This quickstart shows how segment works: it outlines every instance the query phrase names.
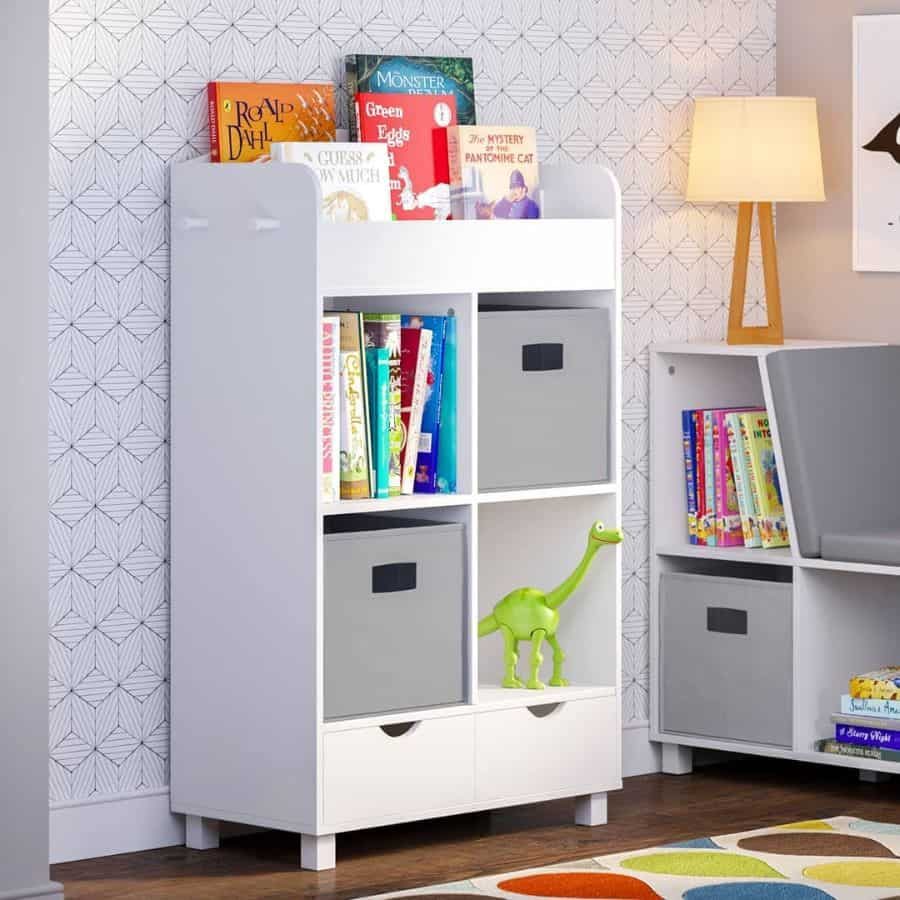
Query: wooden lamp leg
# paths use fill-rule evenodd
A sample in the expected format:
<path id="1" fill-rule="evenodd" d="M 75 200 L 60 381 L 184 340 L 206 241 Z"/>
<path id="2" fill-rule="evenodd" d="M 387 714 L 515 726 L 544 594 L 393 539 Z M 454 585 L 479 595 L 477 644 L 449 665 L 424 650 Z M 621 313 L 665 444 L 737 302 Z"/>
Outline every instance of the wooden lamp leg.
<path id="1" fill-rule="evenodd" d="M 729 344 L 783 344 L 783 325 L 772 204 L 768 202 L 759 203 L 760 235 L 766 292 L 768 322 L 766 326 L 749 327 L 743 324 L 754 203 L 741 202 L 739 206 L 735 254 L 727 339 Z"/>

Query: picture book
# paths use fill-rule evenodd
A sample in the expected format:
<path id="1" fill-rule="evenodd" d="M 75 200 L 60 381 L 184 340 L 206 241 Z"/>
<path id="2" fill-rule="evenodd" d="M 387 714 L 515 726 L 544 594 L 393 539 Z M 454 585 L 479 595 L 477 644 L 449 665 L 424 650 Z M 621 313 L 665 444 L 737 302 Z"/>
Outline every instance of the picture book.
<path id="1" fill-rule="evenodd" d="M 401 328 L 401 388 L 402 406 L 401 413 L 405 431 L 405 438 L 401 462 L 402 468 L 402 481 L 401 490 L 403 494 L 413 494 L 422 419 L 424 409 L 427 379 L 430 363 L 432 332 L 424 328 Z"/>
<path id="2" fill-rule="evenodd" d="M 367 348 L 384 348 L 388 351 L 389 369 L 388 403 L 389 429 L 389 496 L 399 496 L 401 492 L 401 453 L 403 442 L 403 429 L 401 415 L 401 319 L 400 314 L 364 313 L 365 344 Z"/>
<path id="3" fill-rule="evenodd" d="M 900 762 L 900 752 L 888 749 L 869 746 L 842 743 L 832 739 L 826 739 L 816 742 L 815 749 L 821 752 L 858 758 L 895 762 Z"/>
<path id="4" fill-rule="evenodd" d="M 322 191 L 322 211 L 324 220 L 330 222 L 389 221 L 391 217 L 388 156 L 386 145 L 380 143 L 276 142 L 271 143 L 270 153 L 273 161 L 305 164 L 314 170 L 318 177 Z"/>
<path id="5" fill-rule="evenodd" d="M 459 123 L 473 126 L 476 121 L 473 63 L 470 57 L 439 57 L 357 54 L 345 57 L 345 78 L 351 141 L 358 139 L 353 104 L 358 93 L 382 94 L 436 94 L 453 96 Z"/>
<path id="6" fill-rule="evenodd" d="M 729 448 L 726 420 L 729 410 L 725 409 L 712 410 L 713 453 L 716 482 L 715 491 L 717 500 L 716 519 L 716 546 L 743 546 L 744 542 L 740 510 L 734 476 L 733 462 Z"/>
<path id="7" fill-rule="evenodd" d="M 698 544 L 697 529 L 697 501 L 696 484 L 694 474 L 695 446 L 695 437 L 693 427 L 693 410 L 682 410 L 682 442 L 685 472 L 687 514 L 689 543 Z"/>
<path id="8" fill-rule="evenodd" d="M 742 413 L 742 420 L 747 430 L 750 478 L 755 488 L 754 501 L 758 504 L 760 536 L 764 548 L 789 546 L 788 534 L 768 416 L 764 411 Z"/>
<path id="9" fill-rule="evenodd" d="M 326 503 L 336 502 L 340 497 L 340 322 L 338 317 L 324 316 L 323 321 L 322 344 L 322 386 L 321 409 L 322 453 L 322 500 Z"/>
<path id="10" fill-rule="evenodd" d="M 414 492 L 423 493 L 437 493 L 437 457 L 439 446 L 439 424 L 441 411 L 443 364 L 447 316 L 425 316 L 411 315 L 402 317 L 402 328 L 426 328 L 432 332 L 429 366 L 426 378 L 425 397 L 415 474 Z"/>
<path id="11" fill-rule="evenodd" d="M 713 410 L 703 410 L 703 447 L 704 455 L 703 462 L 705 473 L 705 497 L 704 524 L 707 546 L 717 546 L 716 524 L 718 499 L 716 485 L 714 449 L 713 438 Z"/>
<path id="12" fill-rule="evenodd" d="M 449 315 L 446 322 L 441 406 L 439 421 L 439 437 L 437 457 L 437 490 L 441 493 L 455 493 L 457 489 L 457 321 L 455 316 Z"/>
<path id="13" fill-rule="evenodd" d="M 322 83 L 295 84 L 275 83 L 209 82 L 208 87 L 210 157 L 212 162 L 252 162 L 269 154 L 271 141 L 299 141 L 326 142 L 336 140 L 334 85 Z"/>
<path id="14" fill-rule="evenodd" d="M 390 373 L 389 356 L 387 348 L 366 347 L 365 351 L 367 370 L 367 382 L 369 395 L 370 435 L 373 463 L 375 474 L 375 489 L 374 496 L 379 499 L 389 498 L 390 480 L 390 439 L 389 394 Z"/>
<path id="15" fill-rule="evenodd" d="M 900 752 L 900 731 L 895 730 L 867 727 L 841 723 L 835 723 L 835 740 L 841 743 L 875 747 Z"/>
<path id="16" fill-rule="evenodd" d="M 341 499 L 365 499 L 373 497 L 372 468 L 366 367 L 363 360 L 364 342 L 361 313 L 343 312 L 339 314 L 340 326 L 341 437 L 340 444 L 340 489 Z"/>
<path id="17" fill-rule="evenodd" d="M 456 219 L 534 219 L 540 217 L 539 171 L 535 128 L 525 126 L 472 126 L 460 125 L 447 131 L 452 215 Z"/>
<path id="18" fill-rule="evenodd" d="M 741 527 L 745 548 L 758 548 L 762 546 L 758 524 L 758 512 L 754 504 L 753 494 L 751 490 L 741 434 L 740 417 L 739 413 L 731 412 L 725 418 L 730 457 L 740 513 Z"/>
<path id="19" fill-rule="evenodd" d="M 706 481 L 704 435 L 704 419 L 702 410 L 693 410 L 692 415 L 692 421 L 695 453 L 694 463 L 695 488 L 697 496 L 697 544 L 706 545 L 710 527 L 706 512 Z"/>
<path id="20" fill-rule="evenodd" d="M 900 701 L 900 667 L 891 666 L 867 673 L 853 676 L 850 681 L 850 695 L 852 698 Z"/>
<path id="21" fill-rule="evenodd" d="M 900 705 L 900 700 L 895 700 L 853 697 L 848 694 L 841 697 L 841 713 L 851 715 L 855 715 L 892 720 L 900 720 Z M 900 721 L 898 721 L 898 727 L 900 727 Z"/>
<path id="22" fill-rule="evenodd" d="M 388 152 L 392 216 L 397 219 L 448 219 L 450 215 L 449 169 L 446 146 L 448 126 L 456 124 L 455 100 L 452 95 L 358 93 L 356 103 L 356 113 L 359 137 L 362 141 L 386 144 Z"/>

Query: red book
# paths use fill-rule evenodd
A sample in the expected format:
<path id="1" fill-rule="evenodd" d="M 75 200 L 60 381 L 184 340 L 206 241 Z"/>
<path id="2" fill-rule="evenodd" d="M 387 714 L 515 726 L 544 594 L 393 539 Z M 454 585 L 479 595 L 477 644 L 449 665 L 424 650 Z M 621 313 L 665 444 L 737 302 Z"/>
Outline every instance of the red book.
<path id="1" fill-rule="evenodd" d="M 697 536 L 699 545 L 706 545 L 708 532 L 710 523 L 706 515 L 705 460 L 703 410 L 694 410 L 692 416 L 695 438 L 695 471 L 697 502 Z"/>
<path id="2" fill-rule="evenodd" d="M 359 93 L 355 99 L 359 141 L 388 144 L 392 215 L 397 219 L 447 219 L 450 215 L 449 163 L 447 149 L 447 128 L 457 123 L 455 98 L 451 95 Z"/>

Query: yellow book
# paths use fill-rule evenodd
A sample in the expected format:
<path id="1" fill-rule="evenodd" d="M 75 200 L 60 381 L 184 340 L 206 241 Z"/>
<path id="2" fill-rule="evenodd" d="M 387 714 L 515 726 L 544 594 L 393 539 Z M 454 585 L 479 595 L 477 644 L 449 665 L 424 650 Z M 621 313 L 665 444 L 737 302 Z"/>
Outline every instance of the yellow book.
<path id="1" fill-rule="evenodd" d="M 768 417 L 764 411 L 741 413 L 741 423 L 746 430 L 749 466 L 754 498 L 758 503 L 760 539 L 764 548 L 784 547 L 789 545 L 789 538 Z"/>
<path id="2" fill-rule="evenodd" d="M 887 667 L 860 675 L 854 675 L 850 681 L 850 697 L 858 699 L 900 700 L 900 667 Z"/>

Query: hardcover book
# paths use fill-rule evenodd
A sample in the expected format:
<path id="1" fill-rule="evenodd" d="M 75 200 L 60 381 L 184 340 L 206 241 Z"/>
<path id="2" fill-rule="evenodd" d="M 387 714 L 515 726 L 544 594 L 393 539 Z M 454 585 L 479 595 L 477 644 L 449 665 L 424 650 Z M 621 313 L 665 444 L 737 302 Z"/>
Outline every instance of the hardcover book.
<path id="1" fill-rule="evenodd" d="M 457 489 L 457 323 L 456 316 L 447 316 L 445 340 L 441 409 L 440 413 L 437 473 L 437 488 L 439 493 L 455 493 Z"/>
<path id="2" fill-rule="evenodd" d="M 358 93 L 367 93 L 453 95 L 458 120 L 461 124 L 475 125 L 476 116 L 473 68 L 472 59 L 468 57 L 435 57 L 358 54 L 345 57 L 345 75 L 351 140 L 358 140 L 354 109 L 354 101 Z"/>
<path id="3" fill-rule="evenodd" d="M 716 518 L 716 542 L 718 546 L 743 546 L 744 542 L 740 511 L 735 483 L 733 463 L 729 448 L 727 430 L 725 419 L 729 410 L 719 409 L 713 411 L 712 418 L 713 441 L 716 482 L 717 513 Z"/>
<path id="4" fill-rule="evenodd" d="M 364 345 L 362 313 L 343 312 L 339 314 L 340 323 L 341 380 L 341 416 L 340 489 L 341 499 L 366 499 L 373 496 L 373 478 L 370 439 L 369 408 L 367 398 L 367 375 L 364 360 Z"/>
<path id="5" fill-rule="evenodd" d="M 742 424 L 746 427 L 749 452 L 749 467 L 751 481 L 754 487 L 754 499 L 760 514 L 759 525 L 762 544 L 765 548 L 789 546 L 788 534 L 768 416 L 765 412 L 742 413 Z"/>
<path id="6" fill-rule="evenodd" d="M 415 476 L 428 372 L 429 371 L 432 334 L 427 328 L 401 328 L 401 390 L 402 406 L 401 413 L 404 426 L 405 436 L 402 458 L 402 479 L 401 490 L 403 494 L 412 494 L 414 490 Z"/>
<path id="7" fill-rule="evenodd" d="M 703 462 L 705 473 L 705 509 L 703 513 L 707 546 L 717 546 L 716 521 L 716 514 L 718 499 L 717 492 L 713 435 L 713 410 L 702 410 L 703 430 Z"/>
<path id="8" fill-rule="evenodd" d="M 853 744 L 845 744 L 832 739 L 825 739 L 816 742 L 815 748 L 820 752 L 858 758 L 895 762 L 900 762 L 900 752 L 887 749 Z"/>
<path id="9" fill-rule="evenodd" d="M 303 84 L 224 82 L 209 82 L 208 87 L 210 157 L 212 162 L 251 162 L 268 155 L 272 141 L 309 141 L 318 142 L 335 140 L 334 85 L 313 83 Z"/>
<path id="10" fill-rule="evenodd" d="M 873 747 L 889 750 L 896 752 L 900 751 L 900 731 L 835 723 L 835 740 L 842 743 Z"/>
<path id="11" fill-rule="evenodd" d="M 850 714 L 836 713 L 831 716 L 832 723 L 854 726 L 861 728 L 884 729 L 890 732 L 900 734 L 900 723 L 896 723 L 891 721 L 886 721 L 884 717 L 878 716 L 869 716 L 857 714 Z"/>
<path id="12" fill-rule="evenodd" d="M 322 447 L 322 500 L 326 503 L 336 502 L 340 496 L 340 323 L 339 317 L 325 316 L 323 320 L 322 349 L 322 388 L 321 411 Z"/>
<path id="13" fill-rule="evenodd" d="M 726 415 L 726 425 L 730 456 L 732 464 L 735 488 L 737 494 L 744 545 L 748 548 L 758 548 L 762 546 L 758 524 L 758 513 L 754 505 L 753 494 L 751 490 L 741 434 L 740 414 L 733 412 Z"/>
<path id="14" fill-rule="evenodd" d="M 850 681 L 850 697 L 865 699 L 900 700 L 900 667 L 891 666 L 867 673 L 853 676 Z"/>
<path id="15" fill-rule="evenodd" d="M 539 174 L 535 128 L 523 126 L 470 126 L 460 125 L 448 131 L 448 149 L 452 214 L 455 219 L 534 219 L 540 217 Z"/>
<path id="16" fill-rule="evenodd" d="M 694 473 L 695 447 L 695 438 L 693 428 L 693 410 L 682 410 L 682 443 L 685 471 L 687 514 L 689 542 L 696 545 L 698 541 L 697 530 L 697 502 L 696 483 Z"/>
<path id="17" fill-rule="evenodd" d="M 704 435 L 704 419 L 702 410 L 693 410 L 692 415 L 692 421 L 695 452 L 694 465 L 697 499 L 697 544 L 706 546 L 710 525 L 706 513 L 706 481 Z"/>
<path id="18" fill-rule="evenodd" d="M 449 171 L 446 146 L 447 127 L 456 123 L 455 101 L 452 95 L 415 95 L 358 93 L 356 104 L 359 136 L 362 141 L 385 143 L 388 149 L 392 214 L 395 219 L 447 219 L 450 215 Z"/>
<path id="19" fill-rule="evenodd" d="M 273 161 L 306 164 L 316 172 L 322 189 L 322 210 L 324 220 L 332 222 L 371 221 L 389 221 L 391 217 L 388 154 L 386 145 L 378 143 L 340 143 L 296 142 L 272 142 L 270 151 Z"/>
<path id="20" fill-rule="evenodd" d="M 846 694 L 841 697 L 841 714 L 854 715 L 891 720 L 900 720 L 900 705 L 900 700 L 865 698 L 857 698 Z M 900 721 L 898 721 L 898 727 L 900 727 Z"/>
<path id="21" fill-rule="evenodd" d="M 437 464 L 439 445 L 439 427 L 442 399 L 443 365 L 447 317 L 443 316 L 417 316 L 403 316 L 402 323 L 403 328 L 424 328 L 432 331 L 432 337 L 429 366 L 426 378 L 426 392 L 419 443 L 415 475 L 414 492 L 423 493 L 437 493 Z"/>
<path id="22" fill-rule="evenodd" d="M 399 496 L 401 492 L 401 454 L 403 443 L 403 428 L 401 414 L 401 318 L 399 314 L 367 313 L 363 316 L 366 348 L 383 348 L 387 350 L 389 363 L 388 405 L 389 445 L 389 496 Z"/>
<path id="23" fill-rule="evenodd" d="M 369 404 L 373 466 L 375 471 L 375 489 L 374 496 L 379 499 L 389 498 L 390 478 L 390 459 L 389 392 L 390 375 L 388 350 L 384 348 L 367 347 L 365 351 L 369 394 Z"/>

